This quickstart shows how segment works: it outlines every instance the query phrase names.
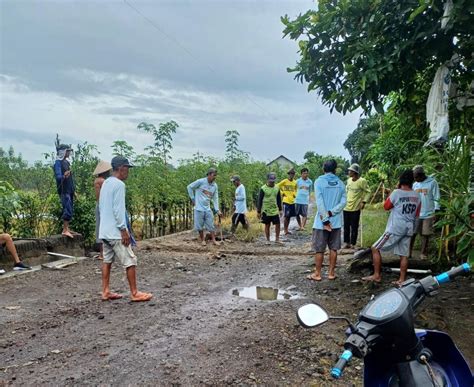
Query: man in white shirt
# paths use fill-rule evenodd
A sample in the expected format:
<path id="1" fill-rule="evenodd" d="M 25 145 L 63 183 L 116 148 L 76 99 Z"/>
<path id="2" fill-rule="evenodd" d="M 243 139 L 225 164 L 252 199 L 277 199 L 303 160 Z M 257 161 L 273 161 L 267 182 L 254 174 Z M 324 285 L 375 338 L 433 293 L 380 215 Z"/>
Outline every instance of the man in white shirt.
<path id="1" fill-rule="evenodd" d="M 126 211 L 125 204 L 125 184 L 122 182 L 128 178 L 129 168 L 134 166 L 125 157 L 117 156 L 111 160 L 112 168 L 112 175 L 103 183 L 99 199 L 100 220 L 99 237 L 103 242 L 102 286 L 102 301 L 113 300 L 122 298 L 123 296 L 119 294 L 111 292 L 109 287 L 111 267 L 116 258 L 121 262 L 125 269 L 131 292 L 131 300 L 135 302 L 148 301 L 152 298 L 152 293 L 145 293 L 137 291 L 136 278 L 136 271 L 137 259 L 131 248 L 131 237 L 127 227 Z"/>
<path id="2" fill-rule="evenodd" d="M 236 188 L 235 192 L 234 211 L 232 218 L 232 225 L 231 230 L 232 234 L 235 233 L 239 223 L 243 225 L 242 226 L 246 231 L 248 228 L 248 222 L 245 215 L 247 213 L 246 192 L 244 185 L 242 184 L 239 175 L 235 175 L 230 179 Z"/>

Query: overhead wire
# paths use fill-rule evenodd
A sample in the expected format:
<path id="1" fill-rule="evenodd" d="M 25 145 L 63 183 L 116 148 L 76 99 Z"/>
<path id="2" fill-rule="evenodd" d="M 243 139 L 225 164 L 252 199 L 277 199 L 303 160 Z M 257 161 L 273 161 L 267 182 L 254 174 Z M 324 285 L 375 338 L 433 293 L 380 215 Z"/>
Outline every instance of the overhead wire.
<path id="1" fill-rule="evenodd" d="M 124 3 L 133 10 L 165 37 L 174 43 L 194 60 L 203 64 L 212 74 L 218 75 L 218 72 L 208 64 L 204 62 L 196 56 L 185 46 L 176 38 L 164 30 L 154 21 L 147 16 L 136 7 L 127 0 L 123 0 Z M 244 94 L 244 98 L 245 98 L 269 116 L 271 115 L 267 110 L 249 96 Z"/>

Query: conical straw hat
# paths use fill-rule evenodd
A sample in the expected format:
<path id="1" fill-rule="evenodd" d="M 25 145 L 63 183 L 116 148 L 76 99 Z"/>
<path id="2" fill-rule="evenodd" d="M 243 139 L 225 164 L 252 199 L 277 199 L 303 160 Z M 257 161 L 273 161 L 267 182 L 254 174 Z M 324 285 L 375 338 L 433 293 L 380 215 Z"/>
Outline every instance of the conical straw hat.
<path id="1" fill-rule="evenodd" d="M 112 169 L 112 165 L 109 162 L 101 160 L 96 167 L 93 173 L 94 176 L 104 173 Z"/>

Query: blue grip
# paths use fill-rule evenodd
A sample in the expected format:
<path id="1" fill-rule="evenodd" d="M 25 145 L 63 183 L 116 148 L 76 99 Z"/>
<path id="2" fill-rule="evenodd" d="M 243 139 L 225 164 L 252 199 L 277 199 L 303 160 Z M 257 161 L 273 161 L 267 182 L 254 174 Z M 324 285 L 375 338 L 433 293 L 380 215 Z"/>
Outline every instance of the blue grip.
<path id="1" fill-rule="evenodd" d="M 470 272 L 471 269 L 469 263 L 465 263 L 461 265 L 439 275 L 435 277 L 438 283 L 441 284 L 449 282 L 451 279 L 464 273 Z"/>
<path id="2" fill-rule="evenodd" d="M 336 364 L 331 370 L 331 375 L 333 378 L 338 379 L 342 376 L 343 370 L 352 357 L 353 356 L 351 351 L 349 350 L 345 350 Z"/>

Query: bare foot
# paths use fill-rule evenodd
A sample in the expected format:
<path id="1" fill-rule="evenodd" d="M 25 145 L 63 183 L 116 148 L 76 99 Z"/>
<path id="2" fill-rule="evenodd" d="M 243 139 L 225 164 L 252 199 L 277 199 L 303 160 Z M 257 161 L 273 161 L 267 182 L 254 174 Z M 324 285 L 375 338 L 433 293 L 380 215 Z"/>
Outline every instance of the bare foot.
<path id="1" fill-rule="evenodd" d="M 283 234 L 286 235 L 291 235 L 293 234 L 289 231 L 287 231 Z"/>
<path id="2" fill-rule="evenodd" d="M 401 284 L 406 281 L 402 280 L 399 279 L 398 281 L 392 281 L 391 284 L 397 287 L 401 287 Z"/>
<path id="3" fill-rule="evenodd" d="M 109 293 L 107 294 L 102 294 L 102 301 L 103 301 L 115 300 L 120 299 L 124 297 L 120 294 L 116 293 Z"/>
<path id="4" fill-rule="evenodd" d="M 309 280 L 318 281 L 318 282 L 322 280 L 322 279 L 321 275 L 316 273 L 317 272 L 313 272 L 313 273 L 307 276 L 306 278 Z"/>
<path id="5" fill-rule="evenodd" d="M 131 296 L 131 300 L 134 302 L 143 302 L 151 300 L 151 298 L 154 296 L 150 293 L 148 293 L 138 292 Z"/>
<path id="6" fill-rule="evenodd" d="M 329 232 L 333 231 L 332 230 L 332 227 L 330 223 L 329 224 L 323 225 L 323 229 Z"/>
<path id="7" fill-rule="evenodd" d="M 220 246 L 220 242 L 216 241 L 214 241 L 211 243 L 215 246 Z"/>
<path id="8" fill-rule="evenodd" d="M 62 234 L 62 235 L 67 237 L 73 239 L 74 237 L 71 233 L 70 231 L 66 230 L 67 231 L 63 231 Z"/>
<path id="9" fill-rule="evenodd" d="M 202 240 L 204 241 L 201 241 L 201 246 L 206 246 L 207 245 L 206 241 Z"/>
<path id="10" fill-rule="evenodd" d="M 276 240 L 275 243 L 276 244 L 280 245 L 284 245 L 284 242 L 280 240 Z"/>
<path id="11" fill-rule="evenodd" d="M 374 275 L 370 275 L 372 276 L 363 277 L 362 280 L 367 282 L 371 282 L 380 283 L 381 281 L 381 277 L 378 277 Z"/>
<path id="12" fill-rule="evenodd" d="M 328 276 L 328 280 L 334 280 L 338 277 L 334 274 L 329 274 Z"/>

